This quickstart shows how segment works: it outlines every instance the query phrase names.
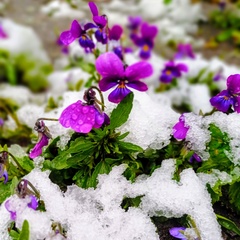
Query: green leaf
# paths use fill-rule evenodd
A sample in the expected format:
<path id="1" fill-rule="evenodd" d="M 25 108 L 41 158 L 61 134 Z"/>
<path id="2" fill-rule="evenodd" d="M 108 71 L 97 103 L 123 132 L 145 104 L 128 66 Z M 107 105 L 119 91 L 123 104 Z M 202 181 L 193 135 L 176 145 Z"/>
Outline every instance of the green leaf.
<path id="1" fill-rule="evenodd" d="M 164 0 L 164 4 L 166 4 L 166 5 L 171 3 L 173 1 L 171 0 Z"/>
<path id="2" fill-rule="evenodd" d="M 234 184 L 230 185 L 229 191 L 229 195 L 230 201 L 235 207 L 240 214 L 240 182 L 235 182 Z"/>
<path id="3" fill-rule="evenodd" d="M 29 240 L 30 236 L 29 228 L 29 224 L 27 220 L 24 220 L 21 232 L 19 236 L 18 240 Z"/>
<path id="4" fill-rule="evenodd" d="M 4 182 L 0 182 L 0 204 L 7 198 L 11 195 L 11 193 L 10 189 L 11 183 L 9 182 L 8 181 L 5 185 Z"/>
<path id="5" fill-rule="evenodd" d="M 132 92 L 126 96 L 118 105 L 112 112 L 111 116 L 110 117 L 110 124 L 108 127 L 108 129 L 114 129 L 119 127 L 127 121 L 132 108 L 133 102 L 133 94 Z"/>
<path id="6" fill-rule="evenodd" d="M 118 144 L 119 150 L 122 152 L 143 152 L 143 150 L 140 146 L 133 144 L 129 142 L 127 142 L 119 141 Z"/>
<path id="7" fill-rule="evenodd" d="M 229 30 L 223 31 L 219 34 L 218 34 L 216 38 L 218 40 L 216 41 L 223 42 L 231 38 L 232 36 L 232 34 L 233 30 L 231 29 L 227 29 Z"/>
<path id="8" fill-rule="evenodd" d="M 12 239 L 13 240 L 18 240 L 19 238 L 19 233 L 18 232 L 14 230 L 10 230 L 9 234 Z"/>
<path id="9" fill-rule="evenodd" d="M 220 215 L 216 214 L 217 218 L 218 221 L 220 225 L 229 230 L 234 232 L 235 233 L 239 236 L 240 236 L 240 228 L 238 228 L 236 224 L 232 221 Z"/>
<path id="10" fill-rule="evenodd" d="M 97 180 L 98 174 L 107 174 L 111 171 L 111 167 L 108 163 L 104 161 L 100 161 L 96 166 L 93 172 L 90 180 L 88 188 L 89 187 L 96 187 L 97 183 Z"/>

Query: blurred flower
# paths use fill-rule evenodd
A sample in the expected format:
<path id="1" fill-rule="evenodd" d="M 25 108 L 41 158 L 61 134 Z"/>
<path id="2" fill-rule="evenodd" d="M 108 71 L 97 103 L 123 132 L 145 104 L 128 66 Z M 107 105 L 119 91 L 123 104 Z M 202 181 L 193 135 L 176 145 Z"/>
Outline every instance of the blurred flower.
<path id="1" fill-rule="evenodd" d="M 224 11 L 226 7 L 226 3 L 227 5 L 226 0 L 219 0 L 218 4 L 220 11 Z"/>
<path id="2" fill-rule="evenodd" d="M 123 32 L 123 28 L 119 25 L 114 25 L 113 27 L 109 29 L 109 40 L 113 40 L 117 41 L 120 40 L 121 36 Z"/>
<path id="3" fill-rule="evenodd" d="M 177 52 L 174 57 L 176 59 L 182 59 L 186 57 L 188 57 L 194 59 L 195 57 L 195 55 L 192 49 L 192 48 L 191 44 L 184 44 L 180 43 L 179 45 L 178 43 Z"/>
<path id="4" fill-rule="evenodd" d="M 1 128 L 4 124 L 4 119 L 0 117 L 0 126 Z"/>
<path id="5" fill-rule="evenodd" d="M 8 173 L 6 167 L 8 163 L 8 152 L 6 151 L 2 151 L 0 154 L 0 178 L 2 178 L 3 176 L 4 180 L 4 184 L 6 184 L 8 180 Z"/>
<path id="6" fill-rule="evenodd" d="M 159 79 L 160 79 L 160 81 L 164 83 L 168 83 L 172 82 L 173 79 L 177 78 L 182 76 L 182 72 L 187 72 L 188 70 L 188 68 L 186 64 L 180 63 L 176 64 L 175 62 L 171 60 L 172 61 L 167 62 L 165 65 L 164 69 L 163 69 Z"/>
<path id="7" fill-rule="evenodd" d="M 198 162 L 202 162 L 202 160 L 200 156 L 198 154 L 194 153 L 193 154 L 190 158 L 189 161 L 191 163 L 195 162 L 194 161 Z"/>
<path id="8" fill-rule="evenodd" d="M 29 157 L 33 159 L 34 158 L 42 154 L 42 149 L 43 147 L 48 145 L 48 142 L 51 137 L 51 134 L 50 134 L 48 129 L 43 121 L 37 121 L 34 128 L 38 133 L 38 136 L 39 140 L 35 146 L 31 151 L 29 155 Z"/>
<path id="9" fill-rule="evenodd" d="M 127 27 L 130 31 L 130 38 L 134 41 L 136 39 L 140 26 L 142 22 L 142 18 L 139 16 L 129 16 L 128 18 L 128 22 L 129 22 L 127 26 Z"/>
<path id="10" fill-rule="evenodd" d="M 2 24 L 0 24 L 0 39 L 3 39 L 8 38 L 8 37 L 6 33 L 3 28 Z"/>
<path id="11" fill-rule="evenodd" d="M 65 31 L 60 34 L 60 40 L 64 45 L 68 45 L 78 38 L 80 40 L 78 40 L 81 47 L 88 51 L 91 51 L 95 46 L 93 42 L 89 36 L 87 34 L 87 30 L 88 30 L 95 27 L 95 25 L 91 23 L 88 23 L 83 26 L 83 30 L 81 26 L 77 21 L 78 20 L 74 20 L 71 25 L 71 26 L 70 30 Z"/>
<path id="12" fill-rule="evenodd" d="M 139 62 L 134 64 L 130 66 L 124 66 L 122 62 L 114 53 L 108 52 L 100 55 L 96 61 L 96 70 L 104 77 L 100 80 L 99 85 L 101 91 L 106 91 L 115 86 L 118 86 L 110 94 L 108 97 L 109 101 L 116 103 L 118 103 L 123 100 L 124 97 L 128 95 L 131 91 L 127 87 L 133 88 L 139 91 L 146 91 L 148 88 L 146 84 L 140 81 L 141 78 L 145 78 L 151 75 L 153 71 L 152 67 L 149 63 L 145 62 Z"/>
<path id="13" fill-rule="evenodd" d="M 186 228 L 184 227 L 173 227 L 175 228 L 171 228 L 169 231 L 170 235 L 176 238 L 184 240 L 187 240 L 186 235 L 185 237 L 183 233 Z"/>
<path id="14" fill-rule="evenodd" d="M 226 78 L 223 76 L 223 68 L 220 68 L 215 74 L 213 77 L 213 80 L 217 82 L 218 81 Z"/>
<path id="15" fill-rule="evenodd" d="M 64 54 L 68 54 L 69 53 L 69 49 L 67 45 L 64 45 L 60 38 L 61 37 L 59 37 L 56 42 L 60 47 L 61 45 L 61 52 Z"/>
<path id="16" fill-rule="evenodd" d="M 229 110 L 232 105 L 234 110 L 235 111 L 239 113 L 240 113 L 240 74 L 233 74 L 235 75 L 230 75 L 227 79 L 227 89 L 222 91 L 218 94 L 210 99 L 210 104 L 218 110 L 223 112 L 227 112 Z"/>
<path id="17" fill-rule="evenodd" d="M 84 100 L 87 102 L 83 102 L 80 100 L 70 105 L 65 109 L 63 111 L 60 116 L 59 121 L 62 126 L 66 128 L 72 128 L 74 131 L 84 133 L 89 133 L 92 129 L 93 128 L 99 128 L 104 124 L 109 124 L 110 122 L 109 118 L 105 113 L 101 112 L 101 111 L 96 103 L 96 98 L 95 96 L 96 94 L 94 90 L 90 88 L 90 89 L 86 90 L 84 96 Z"/>
<path id="18" fill-rule="evenodd" d="M 95 31 L 95 36 L 98 42 L 101 42 L 102 44 L 106 44 L 108 40 L 107 31 L 107 19 L 106 15 L 103 15 L 99 16 L 98 9 L 95 3 L 93 2 L 89 2 L 89 6 L 93 16 L 93 21 L 94 21 L 96 25 L 95 27 L 98 28 L 96 32 Z"/>
<path id="19" fill-rule="evenodd" d="M 154 39 L 156 36 L 158 32 L 158 30 L 156 26 L 150 25 L 148 23 L 144 22 L 141 26 L 141 36 L 139 36 L 135 35 L 132 39 L 135 44 L 141 48 L 139 56 L 143 59 L 147 59 L 151 56 L 151 52 L 154 46 Z"/>
<path id="20" fill-rule="evenodd" d="M 186 138 L 187 133 L 189 129 L 189 127 L 185 125 L 185 118 L 183 114 L 182 114 L 179 119 L 179 122 L 174 125 L 173 128 L 173 134 L 174 138 L 178 140 L 182 140 Z"/>

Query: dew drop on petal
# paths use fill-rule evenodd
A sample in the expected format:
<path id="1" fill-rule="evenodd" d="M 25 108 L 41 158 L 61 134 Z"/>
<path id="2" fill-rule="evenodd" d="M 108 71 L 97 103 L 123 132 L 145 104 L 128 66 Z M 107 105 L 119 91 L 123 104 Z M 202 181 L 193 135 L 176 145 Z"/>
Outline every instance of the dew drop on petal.
<path id="1" fill-rule="evenodd" d="M 89 108 L 87 106 L 83 106 L 85 107 L 82 107 L 82 113 L 85 114 L 89 112 Z"/>
<path id="2" fill-rule="evenodd" d="M 72 114 L 71 118 L 74 120 L 75 120 L 79 117 L 75 114 Z"/>
<path id="3" fill-rule="evenodd" d="M 83 120 L 79 119 L 81 120 L 78 120 L 78 124 L 81 125 L 83 124 Z"/>

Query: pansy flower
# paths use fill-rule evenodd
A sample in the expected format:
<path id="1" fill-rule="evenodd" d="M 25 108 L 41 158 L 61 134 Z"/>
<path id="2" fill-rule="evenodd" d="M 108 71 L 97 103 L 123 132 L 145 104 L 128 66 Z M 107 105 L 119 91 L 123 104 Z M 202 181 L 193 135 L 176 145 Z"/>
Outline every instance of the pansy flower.
<path id="1" fill-rule="evenodd" d="M 95 27 L 94 24 L 90 23 L 85 24 L 82 29 L 81 24 L 79 24 L 77 20 L 74 20 L 71 25 L 71 26 L 70 30 L 65 31 L 60 34 L 60 40 L 64 45 L 68 45 L 74 41 L 74 40 L 78 39 L 80 46 L 84 48 L 87 51 L 91 51 L 95 46 L 93 42 L 89 36 L 88 37 L 87 30 L 88 30 Z"/>
<path id="2" fill-rule="evenodd" d="M 2 151 L 0 154 L 0 178 L 4 178 L 4 184 L 6 184 L 8 180 L 8 173 L 6 168 L 8 161 L 8 152 L 6 151 Z"/>
<path id="3" fill-rule="evenodd" d="M 182 59 L 186 57 L 188 57 L 194 59 L 195 57 L 195 55 L 192 48 L 191 44 L 185 43 L 187 44 L 184 44 L 180 43 L 179 45 L 178 43 L 177 52 L 174 57 L 176 59 Z"/>
<path id="4" fill-rule="evenodd" d="M 173 128 L 173 134 L 174 138 L 178 140 L 182 140 L 186 138 L 187 133 L 189 129 L 188 125 L 187 127 L 185 123 L 185 118 L 183 114 L 182 114 L 179 119 L 179 122 L 174 125 Z"/>
<path id="5" fill-rule="evenodd" d="M 160 78 L 159 78 L 162 83 L 168 83 L 172 82 L 172 80 L 182 76 L 182 72 L 187 72 L 188 70 L 188 66 L 182 63 L 176 63 L 172 60 L 170 61 L 166 63 L 164 68 L 161 73 Z"/>
<path id="6" fill-rule="evenodd" d="M 123 32 L 123 30 L 121 26 L 119 25 L 115 25 L 110 29 L 109 30 L 109 39 L 111 43 L 112 47 L 112 51 L 122 60 L 123 60 L 123 52 L 124 50 L 120 44 L 119 41 Z"/>
<path id="7" fill-rule="evenodd" d="M 232 106 L 234 110 L 235 111 L 239 113 L 240 113 L 240 74 L 233 74 L 235 75 L 230 75 L 227 79 L 227 89 L 222 91 L 218 94 L 210 99 L 210 104 L 218 110 L 224 112 L 228 112 L 228 111 Z"/>
<path id="8" fill-rule="evenodd" d="M 194 154 L 190 157 L 189 162 L 191 163 L 198 162 L 198 163 L 202 162 L 202 160 L 200 156 L 196 153 L 192 153 Z"/>
<path id="9" fill-rule="evenodd" d="M 99 15 L 98 9 L 95 3 L 93 2 L 89 2 L 89 6 L 92 13 L 94 23 L 97 25 L 95 26 L 97 29 L 95 33 L 95 36 L 98 42 L 101 42 L 102 44 L 106 44 L 108 40 L 107 31 L 107 19 L 106 15 Z"/>
<path id="10" fill-rule="evenodd" d="M 133 88 L 139 91 L 147 91 L 148 88 L 146 84 L 140 81 L 141 78 L 145 78 L 150 76 L 153 72 L 152 66 L 148 63 L 143 61 L 134 64 L 130 66 L 125 66 L 119 58 L 112 52 L 101 54 L 96 61 L 96 69 L 102 77 L 99 83 L 100 91 L 106 91 L 116 86 L 117 86 L 110 94 L 108 97 L 109 101 L 114 103 L 118 103 L 123 100 L 123 98 L 127 96 L 131 91 L 129 88 Z"/>
<path id="11" fill-rule="evenodd" d="M 29 155 L 29 157 L 33 159 L 34 158 L 42 154 L 42 149 L 43 147 L 48 145 L 49 139 L 51 138 L 51 134 L 50 134 L 48 129 L 43 121 L 37 121 L 34 128 L 38 133 L 38 135 L 39 141 L 37 143 L 31 151 Z"/>
<path id="12" fill-rule="evenodd" d="M 8 37 L 6 33 L 3 28 L 2 24 L 0 24 L 0 39 L 4 39 Z"/>
<path id="13" fill-rule="evenodd" d="M 156 26 L 150 25 L 149 24 L 145 22 L 146 23 L 142 23 L 140 31 L 141 35 L 142 36 L 134 36 L 134 39 L 132 39 L 135 44 L 141 48 L 140 51 L 139 56 L 143 59 L 148 59 L 151 55 L 151 50 L 153 49 L 154 45 L 154 39 L 156 36 L 158 32 L 158 30 Z"/>
<path id="14" fill-rule="evenodd" d="M 95 91 L 91 88 L 89 90 L 85 91 L 84 98 L 85 102 L 79 100 L 65 108 L 61 114 L 59 121 L 62 126 L 66 128 L 72 128 L 74 131 L 82 133 L 89 133 L 92 129 L 93 128 L 99 128 L 104 124 L 109 124 L 109 118 L 106 114 L 101 111 L 96 103 Z"/>
<path id="15" fill-rule="evenodd" d="M 170 235 L 176 238 L 184 240 L 187 240 L 186 236 L 182 233 L 187 229 L 184 227 L 173 227 L 175 228 L 171 228 L 169 231 Z"/>

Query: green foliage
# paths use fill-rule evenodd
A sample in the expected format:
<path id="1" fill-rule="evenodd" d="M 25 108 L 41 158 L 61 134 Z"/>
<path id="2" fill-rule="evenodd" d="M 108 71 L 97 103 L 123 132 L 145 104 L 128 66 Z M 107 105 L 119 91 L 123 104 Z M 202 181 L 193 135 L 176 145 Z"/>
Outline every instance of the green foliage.
<path id="1" fill-rule="evenodd" d="M 131 93 L 114 109 L 110 117 L 110 125 L 97 129 L 93 129 L 89 134 L 84 134 L 74 133 L 64 150 L 58 149 L 57 144 L 59 138 L 53 140 L 44 153 L 45 160 L 43 165 L 43 169 L 50 169 L 52 171 L 49 177 L 63 189 L 69 184 L 75 183 L 79 186 L 84 188 L 91 187 L 96 187 L 98 174 L 109 173 L 113 166 L 123 163 L 127 164 L 129 166 L 125 173 L 128 179 L 134 180 L 139 173 L 142 166 L 141 162 L 136 159 L 136 153 L 143 152 L 142 148 L 134 144 L 122 141 L 127 135 L 128 133 L 121 134 L 115 130 L 127 121 L 132 108 L 133 94 Z"/>
<path id="2" fill-rule="evenodd" d="M 166 4 L 166 5 L 171 3 L 173 1 L 171 0 L 164 0 L 164 4 Z"/>
<path id="3" fill-rule="evenodd" d="M 29 240 L 30 237 L 29 224 L 27 220 L 24 220 L 22 227 L 22 229 L 19 235 L 19 236 L 18 240 Z"/>
<path id="4" fill-rule="evenodd" d="M 240 213 L 240 177 L 238 181 L 238 182 L 233 183 L 230 187 L 229 190 L 229 195 L 230 203 L 232 203 L 238 213 Z"/>
<path id="5" fill-rule="evenodd" d="M 240 236 L 240 228 L 232 221 L 220 215 L 216 214 L 217 218 L 218 221 L 221 226 L 235 233 L 239 236 Z"/>

